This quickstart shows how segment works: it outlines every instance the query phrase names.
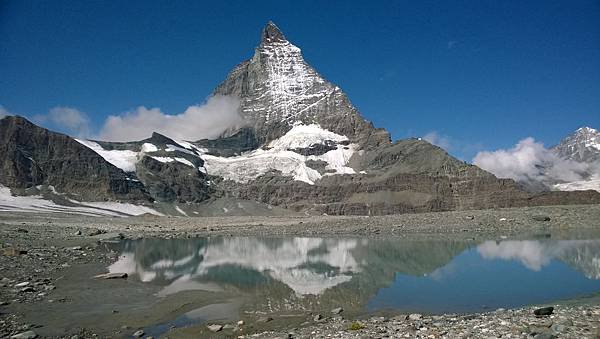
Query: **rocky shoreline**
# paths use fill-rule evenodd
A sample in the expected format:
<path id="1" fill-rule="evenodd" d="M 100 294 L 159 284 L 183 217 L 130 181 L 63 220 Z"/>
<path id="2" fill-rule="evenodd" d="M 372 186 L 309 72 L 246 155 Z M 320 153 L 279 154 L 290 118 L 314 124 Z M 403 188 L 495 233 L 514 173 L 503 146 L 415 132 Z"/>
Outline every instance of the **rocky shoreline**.
<path id="1" fill-rule="evenodd" d="M 285 333 L 279 332 L 261 332 L 258 337 L 267 338 L 448 338 L 600 338 L 600 306 L 596 305 L 578 306 L 557 305 L 551 315 L 535 316 L 535 308 L 530 307 L 511 310 L 500 309 L 489 313 L 466 315 L 453 314 L 428 316 L 419 314 L 401 315 L 390 317 L 375 317 L 359 320 L 348 320 L 338 316 L 324 319 L 318 323 Z"/>
<path id="2" fill-rule="evenodd" d="M 340 236 L 474 239 L 510 239 L 525 236 L 548 236 L 559 239 L 568 232 L 584 239 L 600 230 L 600 205 L 590 205 L 452 212 L 376 217 L 287 217 L 187 218 L 161 218 L 145 216 L 134 218 L 91 218 L 46 214 L 1 214 L 0 226 L 0 338 L 56 337 L 60 338 L 129 337 L 139 330 L 134 319 L 127 319 L 131 325 L 116 324 L 107 316 L 107 323 L 79 324 L 75 327 L 66 326 L 63 334 L 44 334 L 50 320 L 33 321 L 31 315 L 43 306 L 52 310 L 68 309 L 78 277 L 103 293 L 106 283 L 92 278 L 117 258 L 118 254 L 104 243 L 107 239 L 150 237 L 180 237 L 244 235 L 288 235 L 334 237 Z M 441 315 L 389 315 L 364 318 L 350 314 L 305 314 L 301 325 L 271 326 L 269 322 L 260 323 L 260 319 L 252 319 L 241 325 L 235 322 L 218 324 L 224 327 L 214 333 L 203 325 L 194 327 L 196 335 L 208 337 L 313 338 L 388 338 L 400 337 L 423 338 L 553 338 L 600 338 L 600 303 L 597 295 L 575 302 L 569 301 L 556 303 L 553 315 L 537 317 L 533 314 L 534 307 L 529 307 L 468 315 L 449 314 Z M 189 333 L 178 330 L 167 333 L 170 338 L 189 337 Z M 106 309 L 108 315 L 118 318 L 120 310 Z M 53 317 L 69 317 L 65 313 Z"/>

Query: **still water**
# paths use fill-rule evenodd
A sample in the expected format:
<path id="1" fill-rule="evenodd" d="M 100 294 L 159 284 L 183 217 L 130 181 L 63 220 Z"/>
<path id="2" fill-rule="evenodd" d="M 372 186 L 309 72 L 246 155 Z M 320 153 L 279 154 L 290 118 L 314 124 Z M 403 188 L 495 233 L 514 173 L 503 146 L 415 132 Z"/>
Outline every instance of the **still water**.
<path id="1" fill-rule="evenodd" d="M 222 313 L 228 313 L 227 307 L 247 301 L 255 311 L 268 313 L 295 310 L 322 310 L 340 307 L 360 313 L 392 310 L 406 312 L 438 313 L 482 311 L 548 302 L 600 292 L 600 239 L 588 240 L 556 240 L 550 239 L 471 242 L 464 241 L 384 240 L 353 238 L 302 238 L 213 237 L 190 239 L 148 239 L 122 242 L 119 259 L 108 268 L 112 272 L 126 272 L 133 278 L 158 287 L 157 297 L 165 297 L 183 291 L 198 291 L 239 296 L 234 303 L 211 305 Z M 209 312 L 196 312 L 196 318 L 201 319 L 208 313 L 216 313 L 214 309 Z"/>

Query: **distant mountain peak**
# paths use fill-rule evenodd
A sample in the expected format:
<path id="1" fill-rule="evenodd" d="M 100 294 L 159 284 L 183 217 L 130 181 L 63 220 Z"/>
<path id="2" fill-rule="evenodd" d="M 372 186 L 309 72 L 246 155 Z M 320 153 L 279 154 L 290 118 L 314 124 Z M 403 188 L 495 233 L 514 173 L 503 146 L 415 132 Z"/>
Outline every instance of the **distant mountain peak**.
<path id="1" fill-rule="evenodd" d="M 581 134 L 585 135 L 592 134 L 592 135 L 597 134 L 595 135 L 600 134 L 596 129 L 586 126 L 578 128 L 575 132 L 575 134 L 577 134 L 581 135 Z"/>
<path id="2" fill-rule="evenodd" d="M 589 163 L 600 161 L 600 132 L 593 128 L 586 126 L 579 128 L 572 134 L 562 139 L 560 143 L 551 149 L 560 157 L 566 159 Z"/>
<path id="3" fill-rule="evenodd" d="M 269 21 L 262 31 L 261 44 L 265 44 L 273 42 L 285 42 L 287 41 L 285 37 L 279 28 L 271 21 Z"/>

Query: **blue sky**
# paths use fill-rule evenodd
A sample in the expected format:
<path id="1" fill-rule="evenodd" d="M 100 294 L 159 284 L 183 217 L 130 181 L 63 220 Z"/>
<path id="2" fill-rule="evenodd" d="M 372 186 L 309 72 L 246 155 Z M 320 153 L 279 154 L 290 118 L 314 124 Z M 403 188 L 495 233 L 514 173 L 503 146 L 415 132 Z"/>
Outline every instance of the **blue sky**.
<path id="1" fill-rule="evenodd" d="M 0 4 L 0 105 L 10 112 L 30 117 L 47 114 L 54 106 L 68 106 L 87 113 L 94 129 L 98 129 L 108 115 L 126 112 L 139 106 L 158 107 L 164 112 L 175 114 L 183 112 L 188 106 L 202 102 L 235 65 L 251 56 L 266 22 L 273 19 L 292 43 L 302 48 L 305 59 L 326 78 L 342 88 L 366 118 L 390 131 L 394 139 L 424 135 L 433 131 L 448 140 L 450 153 L 469 161 L 477 151 L 511 147 L 520 140 L 530 135 L 550 146 L 583 124 L 600 128 L 600 1 L 364 1 L 210 1 L 52 1 L 2 0 Z"/>

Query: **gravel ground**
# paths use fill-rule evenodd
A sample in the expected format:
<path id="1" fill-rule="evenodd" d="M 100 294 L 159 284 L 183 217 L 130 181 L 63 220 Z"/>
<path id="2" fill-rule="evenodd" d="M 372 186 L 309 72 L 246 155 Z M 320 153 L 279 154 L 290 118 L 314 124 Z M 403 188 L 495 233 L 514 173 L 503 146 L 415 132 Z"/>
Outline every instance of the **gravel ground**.
<path id="1" fill-rule="evenodd" d="M 118 255 L 102 243 L 103 239 L 119 237 L 184 237 L 214 235 L 270 235 L 398 237 L 476 239 L 515 238 L 550 235 L 554 238 L 568 237 L 585 239 L 600 231 L 600 205 L 585 205 L 433 213 L 371 217 L 226 217 L 192 218 L 143 216 L 132 218 L 96 218 L 56 214 L 0 213 L 0 337 L 5 338 L 25 333 L 22 338 L 44 331 L 40 324 L 27 317 L 27 313 L 44 305 L 70 303 L 68 291 L 60 291 L 70 267 L 89 267 L 90 272 L 101 269 L 115 260 Z M 532 314 L 533 308 L 502 310 L 490 313 L 470 315 L 414 316 L 409 319 L 401 315 L 386 318 L 346 319 L 339 315 L 326 315 L 318 321 L 308 321 L 298 328 L 272 330 L 255 328 L 250 336 L 243 331 L 244 327 L 234 324 L 216 333 L 206 330 L 198 332 L 205 337 L 291 337 L 310 338 L 317 337 L 349 338 L 362 337 L 478 338 L 485 337 L 522 338 L 532 337 L 600 338 L 600 298 L 591 298 L 574 305 L 570 302 L 558 304 L 553 315 L 539 318 Z M 92 325 L 64 329 L 64 334 L 53 337 L 125 337 L 134 334 L 132 329 L 119 326 L 109 330 L 96 328 Z M 68 317 L 68 314 L 51 314 L 54 318 Z"/>

